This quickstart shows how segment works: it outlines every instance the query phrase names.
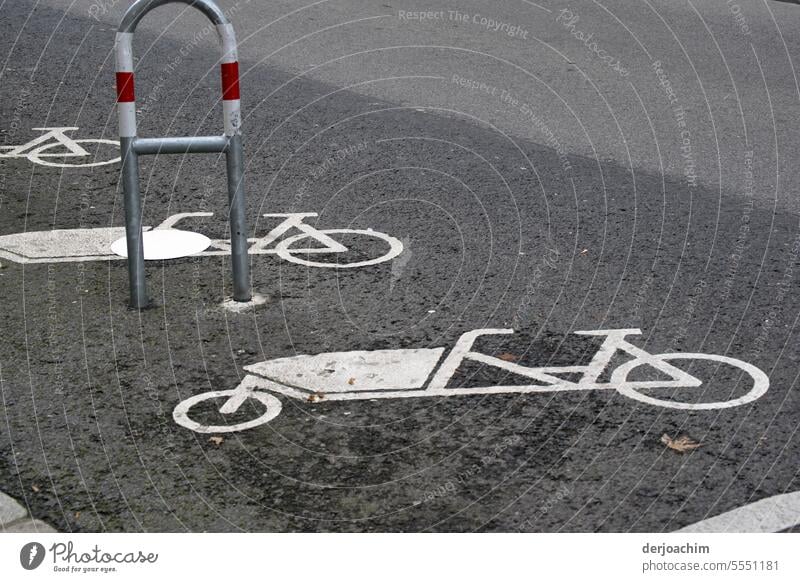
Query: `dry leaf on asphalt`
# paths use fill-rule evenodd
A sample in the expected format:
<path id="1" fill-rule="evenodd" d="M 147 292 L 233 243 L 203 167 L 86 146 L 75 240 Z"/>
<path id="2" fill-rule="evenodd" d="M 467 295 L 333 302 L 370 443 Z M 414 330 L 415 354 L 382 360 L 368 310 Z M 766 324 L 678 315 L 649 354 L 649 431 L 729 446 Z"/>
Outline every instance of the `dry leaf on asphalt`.
<path id="1" fill-rule="evenodd" d="M 34 483 L 31 487 L 32 491 L 38 493 L 40 490 L 40 488 L 35 484 Z"/>
<path id="2" fill-rule="evenodd" d="M 323 399 L 325 396 L 323 392 L 316 392 L 308 396 L 307 400 L 310 402 L 317 402 Z"/>
<path id="3" fill-rule="evenodd" d="M 673 439 L 668 434 L 663 434 L 660 441 L 665 444 L 669 448 L 678 452 L 683 453 L 693 450 L 703 445 L 693 440 L 687 436 L 683 436 Z"/>
<path id="4" fill-rule="evenodd" d="M 354 377 L 352 377 L 348 380 L 348 384 L 351 385 L 353 385 L 355 382 L 356 381 Z"/>
<path id="5" fill-rule="evenodd" d="M 218 446 L 224 441 L 224 438 L 219 436 L 213 436 L 209 438 L 209 442 L 210 442 Z"/>
<path id="6" fill-rule="evenodd" d="M 518 361 L 518 357 L 510 353 L 503 353 L 496 357 L 504 361 L 513 362 Z"/>

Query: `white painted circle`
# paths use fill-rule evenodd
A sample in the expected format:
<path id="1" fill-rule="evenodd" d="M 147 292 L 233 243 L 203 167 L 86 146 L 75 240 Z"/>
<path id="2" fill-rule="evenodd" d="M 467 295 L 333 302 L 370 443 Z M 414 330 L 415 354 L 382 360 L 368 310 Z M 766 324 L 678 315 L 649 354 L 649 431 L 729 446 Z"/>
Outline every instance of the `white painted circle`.
<path id="1" fill-rule="evenodd" d="M 749 392 L 738 398 L 723 402 L 687 403 L 663 400 L 649 396 L 637 391 L 637 386 L 641 388 L 643 383 L 628 382 L 627 377 L 631 370 L 640 365 L 646 365 L 637 360 L 633 360 L 618 367 L 612 375 L 611 382 L 619 393 L 623 395 L 644 403 L 667 408 L 687 410 L 708 410 L 734 407 L 754 401 L 760 397 L 769 389 L 769 377 L 757 367 L 737 359 L 717 355 L 700 353 L 667 353 L 654 355 L 662 360 L 683 359 L 689 359 L 708 360 L 720 362 L 739 368 L 751 376 L 753 380 L 753 387 Z"/>
<path id="2" fill-rule="evenodd" d="M 224 397 L 233 397 L 241 394 L 238 389 L 219 391 L 212 391 L 191 397 L 179 403 L 173 411 L 173 418 L 176 423 L 192 431 L 205 434 L 216 433 L 225 433 L 241 431 L 265 424 L 277 416 L 281 412 L 282 406 L 280 400 L 274 396 L 265 392 L 257 391 L 249 393 L 247 397 L 256 399 L 266 407 L 266 412 L 256 419 L 242 423 L 230 425 L 209 426 L 201 424 L 189 418 L 188 413 L 192 406 L 208 399 Z"/>
<path id="3" fill-rule="evenodd" d="M 43 159 L 42 156 L 59 158 L 80 157 L 73 154 L 47 154 L 43 153 L 51 148 L 64 145 L 60 143 L 51 143 L 42 145 L 27 153 L 26 156 L 31 162 L 44 166 L 65 168 L 76 167 L 95 167 L 120 162 L 122 157 L 116 157 L 110 160 L 106 161 L 83 163 L 65 163 L 49 162 Z M 94 143 L 112 145 L 119 147 L 119 141 L 103 139 L 77 139 L 72 141 L 76 143 Z"/>
<path id="4" fill-rule="evenodd" d="M 303 233 L 286 238 L 276 245 L 275 250 L 277 255 L 283 259 L 293 263 L 312 267 L 333 268 L 352 268 L 368 266 L 391 260 L 403 252 L 403 245 L 401 241 L 387 234 L 370 230 L 336 229 L 319 230 L 326 235 L 339 234 L 352 234 L 368 236 L 385 240 L 389 245 L 389 250 L 385 255 L 372 259 L 351 263 L 328 263 L 316 262 L 300 258 L 292 253 L 291 244 L 313 235 Z"/>
<path id="5" fill-rule="evenodd" d="M 200 253 L 207 249 L 211 244 L 211 240 L 203 234 L 171 228 L 145 231 L 142 236 L 145 260 L 162 260 L 186 257 Z M 118 255 L 127 258 L 127 239 L 123 237 L 111 244 L 111 251 Z"/>

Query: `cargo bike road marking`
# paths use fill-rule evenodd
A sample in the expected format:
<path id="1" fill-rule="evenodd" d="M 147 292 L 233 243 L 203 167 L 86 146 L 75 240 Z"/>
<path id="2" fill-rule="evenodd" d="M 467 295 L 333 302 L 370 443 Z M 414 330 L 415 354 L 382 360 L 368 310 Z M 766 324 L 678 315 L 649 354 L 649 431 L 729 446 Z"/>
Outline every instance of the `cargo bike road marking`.
<path id="1" fill-rule="evenodd" d="M 753 365 L 731 357 L 701 353 L 674 353 L 652 354 L 630 343 L 625 336 L 642 334 L 638 328 L 576 331 L 577 335 L 605 337 L 588 365 L 529 367 L 472 350 L 473 344 L 481 336 L 514 334 L 514 329 L 474 329 L 462 335 L 444 358 L 445 347 L 429 348 L 337 352 L 279 358 L 245 366 L 247 375 L 235 389 L 213 391 L 193 396 L 178 404 L 172 413 L 176 423 L 197 433 L 228 433 L 254 428 L 272 420 L 281 412 L 282 402 L 271 393 L 311 402 L 502 394 L 537 394 L 569 391 L 612 390 L 641 403 L 664 408 L 695 411 L 723 409 L 747 404 L 761 397 L 769 388 L 769 379 L 765 373 Z M 729 366 L 746 379 L 748 387 L 743 395 L 728 394 L 722 401 L 688 402 L 651 395 L 671 390 L 688 389 L 698 392 L 704 382 L 674 363 L 686 361 L 708 361 Z M 497 368 L 533 381 L 524 385 L 496 385 L 469 387 L 448 387 L 459 366 L 467 360 Z M 256 419 L 226 424 L 205 424 L 190 417 L 190 410 L 199 403 L 224 398 L 219 411 L 223 416 L 235 413 L 251 398 L 267 409 Z M 631 373 L 642 365 L 657 370 L 665 380 L 631 380 Z M 628 354 L 632 359 L 614 368 L 608 381 L 601 378 L 617 353 Z M 563 378 L 563 374 L 581 376 L 576 382 Z"/>

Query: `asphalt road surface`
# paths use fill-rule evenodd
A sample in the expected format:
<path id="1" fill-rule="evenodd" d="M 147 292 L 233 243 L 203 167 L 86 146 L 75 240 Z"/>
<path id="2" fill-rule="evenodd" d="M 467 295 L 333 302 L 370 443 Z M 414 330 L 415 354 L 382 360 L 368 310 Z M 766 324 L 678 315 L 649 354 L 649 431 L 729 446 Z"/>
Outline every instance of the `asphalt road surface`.
<path id="1" fill-rule="evenodd" d="M 224 252 L 147 263 L 151 308 L 129 310 L 126 263 L 106 250 L 125 224 L 115 147 L 114 34 L 127 0 L 7 0 L 0 4 L 0 384 L 0 489 L 23 502 L 34 516 L 67 531 L 672 531 L 800 489 L 797 380 L 800 253 L 798 136 L 800 9 L 795 3 L 710 0 L 579 2 L 269 2 L 220 0 L 239 37 L 249 236 L 265 244 L 251 255 L 253 289 L 265 302 L 239 313 L 222 305 L 231 293 L 230 263 Z M 222 128 L 216 34 L 200 14 L 175 3 L 146 16 L 135 36 L 139 136 L 219 134 Z M 224 159 L 216 155 L 160 156 L 141 161 L 144 224 L 155 227 L 176 214 L 195 212 L 174 227 L 228 239 Z M 757 517 L 777 530 L 799 531 L 797 506 L 780 515 L 763 504 Z M 37 151 L 38 128 L 64 128 L 65 142 Z M 303 214 L 304 227 L 264 238 L 286 218 L 264 214 Z M 729 527 L 755 531 L 760 523 L 750 514 Z M 88 155 L 52 156 L 80 143 Z M 575 331 L 620 330 L 625 334 L 578 335 Z"/>

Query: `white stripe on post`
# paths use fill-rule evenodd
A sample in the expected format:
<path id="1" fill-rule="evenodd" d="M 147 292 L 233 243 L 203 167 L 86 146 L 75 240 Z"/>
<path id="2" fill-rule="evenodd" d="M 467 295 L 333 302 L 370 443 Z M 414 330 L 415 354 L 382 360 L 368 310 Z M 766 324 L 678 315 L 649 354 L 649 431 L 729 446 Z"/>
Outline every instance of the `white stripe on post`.
<path id="1" fill-rule="evenodd" d="M 133 72 L 133 54 L 132 49 L 133 33 L 118 32 L 116 35 L 116 72 Z"/>
<path id="2" fill-rule="evenodd" d="M 235 100 L 223 100 L 224 131 L 226 136 L 231 136 L 241 134 L 241 114 L 240 99 Z"/>
<path id="3" fill-rule="evenodd" d="M 224 63 L 238 62 L 238 56 L 236 39 L 234 30 L 232 24 L 229 23 L 225 24 L 221 24 L 216 26 L 222 46 L 222 53 L 221 62 Z"/>
<path id="4" fill-rule="evenodd" d="M 118 109 L 119 127 L 119 137 L 123 138 L 128 137 L 136 137 L 137 134 L 135 102 L 118 102 L 117 105 Z"/>

